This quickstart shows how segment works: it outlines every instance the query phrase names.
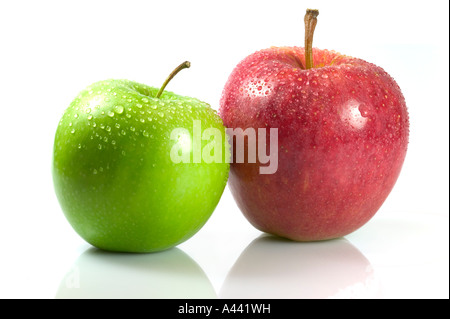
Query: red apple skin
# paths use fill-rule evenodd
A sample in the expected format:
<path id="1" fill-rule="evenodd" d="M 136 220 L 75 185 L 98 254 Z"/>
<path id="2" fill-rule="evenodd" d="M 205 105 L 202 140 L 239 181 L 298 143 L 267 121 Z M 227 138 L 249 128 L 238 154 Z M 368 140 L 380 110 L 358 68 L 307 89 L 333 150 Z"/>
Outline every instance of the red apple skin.
<path id="1" fill-rule="evenodd" d="M 298 241 L 313 241 L 330 239 L 344 236 L 356 230 L 370 220 L 379 209 L 393 188 L 399 175 L 406 155 L 409 137 L 409 118 L 405 100 L 397 83 L 381 68 L 363 60 L 339 54 L 333 51 L 313 49 L 314 69 L 304 69 L 305 62 L 304 49 L 297 47 L 272 47 L 250 55 L 238 64 L 231 74 L 224 88 L 219 112 L 227 128 L 278 128 L 278 170 L 273 174 L 260 174 L 259 168 L 266 165 L 259 163 L 232 163 L 229 178 L 229 187 L 241 211 L 251 224 L 261 231 Z"/>

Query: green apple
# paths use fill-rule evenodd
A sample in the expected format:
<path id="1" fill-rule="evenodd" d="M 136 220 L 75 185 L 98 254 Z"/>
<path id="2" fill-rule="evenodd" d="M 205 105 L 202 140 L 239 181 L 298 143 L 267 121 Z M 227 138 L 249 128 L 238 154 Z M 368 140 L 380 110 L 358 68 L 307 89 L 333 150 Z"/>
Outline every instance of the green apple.
<path id="1" fill-rule="evenodd" d="M 126 80 L 110 80 L 94 83 L 79 93 L 64 113 L 57 129 L 54 144 L 52 169 L 55 191 L 65 216 L 76 232 L 90 244 L 105 250 L 127 252 L 151 252 L 163 250 L 178 245 L 193 236 L 209 219 L 220 199 L 228 179 L 229 165 L 229 146 L 221 119 L 209 105 L 195 98 L 180 96 L 164 90 L 165 86 L 178 71 L 189 66 L 189 62 L 185 62 L 175 69 L 160 89 Z"/>

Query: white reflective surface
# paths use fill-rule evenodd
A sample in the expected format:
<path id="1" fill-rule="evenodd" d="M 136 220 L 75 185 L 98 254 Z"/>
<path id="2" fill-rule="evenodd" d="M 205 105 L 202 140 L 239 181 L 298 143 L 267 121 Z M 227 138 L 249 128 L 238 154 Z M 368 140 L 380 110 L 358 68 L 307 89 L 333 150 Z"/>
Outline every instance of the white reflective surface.
<path id="1" fill-rule="evenodd" d="M 36 240 L 26 243 L 9 243 L 3 251 L 0 276 L 0 298 L 213 298 L 246 298 L 250 299 L 267 298 L 271 299 L 286 298 L 448 298 L 449 286 L 449 271 L 448 218 L 442 214 L 420 213 L 379 213 L 361 229 L 343 238 L 322 242 L 298 243 L 261 233 L 253 228 L 238 214 L 226 215 L 227 211 L 219 209 L 205 227 L 195 236 L 178 247 L 163 252 L 151 254 L 121 254 L 101 251 L 86 244 L 62 220 L 59 226 L 67 233 L 55 232 L 49 236 L 28 232 Z M 235 231 L 225 230 L 221 225 L 230 218 L 237 222 Z M 231 200 L 231 195 L 227 189 L 223 200 Z M 54 240 L 52 235 L 61 235 L 61 241 Z"/>

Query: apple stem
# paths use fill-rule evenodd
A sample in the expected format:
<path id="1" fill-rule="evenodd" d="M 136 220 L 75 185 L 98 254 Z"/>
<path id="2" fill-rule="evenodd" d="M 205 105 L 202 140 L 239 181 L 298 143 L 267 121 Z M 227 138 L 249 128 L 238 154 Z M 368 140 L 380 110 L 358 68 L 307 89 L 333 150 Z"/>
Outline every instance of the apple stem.
<path id="1" fill-rule="evenodd" d="M 313 52 L 312 47 L 314 31 L 317 23 L 317 16 L 319 15 L 319 11 L 315 9 L 307 9 L 304 19 L 305 25 L 305 55 L 306 69 L 310 69 L 314 67 L 313 60 Z"/>
<path id="2" fill-rule="evenodd" d="M 167 85 L 177 73 L 186 68 L 189 68 L 190 66 L 190 62 L 188 61 L 186 61 L 181 64 L 175 69 L 172 72 L 169 76 L 165 81 L 158 92 L 156 96 L 156 98 L 159 98 L 162 94 L 164 90 Z"/>

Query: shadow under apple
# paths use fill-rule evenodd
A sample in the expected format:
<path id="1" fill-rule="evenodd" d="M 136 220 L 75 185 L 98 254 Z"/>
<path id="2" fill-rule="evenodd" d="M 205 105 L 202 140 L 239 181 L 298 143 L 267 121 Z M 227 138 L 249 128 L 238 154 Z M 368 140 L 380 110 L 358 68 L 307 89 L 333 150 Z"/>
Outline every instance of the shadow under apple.
<path id="1" fill-rule="evenodd" d="M 360 251 L 344 238 L 319 242 L 296 242 L 269 235 L 264 234 L 252 241 L 242 253 L 228 274 L 219 295 L 220 298 L 262 298 L 275 299 L 280 298 L 287 299 L 360 298 L 374 298 L 380 294 L 379 286 L 370 263 Z"/>
<path id="2" fill-rule="evenodd" d="M 178 248 L 173 248 L 161 252 L 146 254 L 112 253 L 94 248 L 89 248 L 78 258 L 62 280 L 56 294 L 56 299 L 172 299 L 181 298 L 194 299 L 198 298 L 215 299 L 217 295 L 211 283 L 202 269 L 191 257 Z"/>

